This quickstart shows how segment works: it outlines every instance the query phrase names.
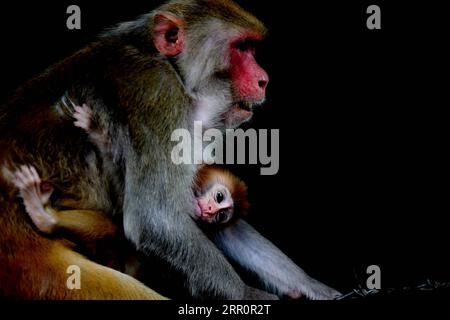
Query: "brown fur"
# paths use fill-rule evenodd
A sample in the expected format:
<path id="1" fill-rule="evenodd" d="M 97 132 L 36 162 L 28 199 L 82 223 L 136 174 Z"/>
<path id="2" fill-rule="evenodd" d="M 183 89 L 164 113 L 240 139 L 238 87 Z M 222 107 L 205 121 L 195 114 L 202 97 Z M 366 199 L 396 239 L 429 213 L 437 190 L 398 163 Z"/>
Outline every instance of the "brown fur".
<path id="1" fill-rule="evenodd" d="M 0 205 L 4 210 L 0 216 L 0 222 L 3 228 L 0 244 L 0 277 L 1 281 L 0 290 L 0 296 L 11 298 L 30 299 L 131 299 L 163 299 L 163 297 L 134 279 L 117 271 L 100 265 L 73 251 L 65 239 L 53 239 L 44 237 L 35 231 L 29 222 L 22 218 L 27 215 L 21 207 L 18 200 L 6 202 L 0 197 Z M 69 290 L 66 286 L 68 275 L 65 270 L 72 265 L 80 266 L 82 283 L 81 290 Z M 75 224 L 84 227 L 89 226 L 88 231 L 93 231 L 91 223 L 94 220 L 83 220 L 72 221 L 75 216 L 79 218 L 86 214 L 72 212 L 66 216 L 69 220 L 63 220 L 66 227 L 75 228 Z M 99 215 L 86 215 L 97 221 L 95 225 L 102 228 L 94 229 L 102 236 L 111 231 L 110 225 L 99 219 Z M 89 241 L 93 237 L 92 233 L 84 232 L 85 236 L 90 234 Z M 15 214 L 20 212 L 20 218 Z"/>

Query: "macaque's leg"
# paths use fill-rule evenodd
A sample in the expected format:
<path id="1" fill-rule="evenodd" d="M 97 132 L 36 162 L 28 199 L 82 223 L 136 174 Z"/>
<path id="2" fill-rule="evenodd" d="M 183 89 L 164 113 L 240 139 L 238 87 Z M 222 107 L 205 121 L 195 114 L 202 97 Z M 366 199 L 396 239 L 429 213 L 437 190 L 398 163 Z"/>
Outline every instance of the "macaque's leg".
<path id="1" fill-rule="evenodd" d="M 69 294 L 69 298 L 77 299 L 122 300 L 166 300 L 168 299 L 160 295 L 137 280 L 125 274 L 104 266 L 97 264 L 72 251 L 66 251 L 64 255 L 59 258 L 65 264 L 66 270 L 68 265 L 76 265 L 80 267 L 81 275 L 81 289 Z"/>
<path id="2" fill-rule="evenodd" d="M 19 292 L 19 295 L 24 298 L 28 297 L 32 299 L 54 299 L 59 300 L 63 299 L 116 300 L 164 300 L 165 298 L 130 276 L 93 262 L 79 254 L 71 250 L 54 240 L 47 240 L 46 249 L 39 247 L 29 251 L 27 260 L 30 264 L 30 267 L 20 274 L 21 282 L 29 284 L 25 287 L 15 289 L 24 292 Z M 79 277 L 79 287 L 69 286 L 74 283 L 74 277 Z M 48 288 L 46 291 L 42 288 Z"/>

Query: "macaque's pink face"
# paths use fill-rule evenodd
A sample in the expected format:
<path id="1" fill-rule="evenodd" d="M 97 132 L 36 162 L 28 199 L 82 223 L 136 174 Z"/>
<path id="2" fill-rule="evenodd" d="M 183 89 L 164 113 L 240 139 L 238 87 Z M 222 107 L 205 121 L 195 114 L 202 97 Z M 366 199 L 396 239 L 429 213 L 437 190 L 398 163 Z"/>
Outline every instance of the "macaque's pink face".
<path id="1" fill-rule="evenodd" d="M 209 55 L 207 64 L 197 63 L 195 58 L 188 58 L 193 64 L 182 67 L 189 76 L 185 76 L 188 87 L 198 85 L 197 81 L 202 80 L 197 71 L 193 72 L 197 67 L 204 72 L 214 64 L 221 68 L 221 76 L 231 81 L 231 88 L 227 85 L 223 89 L 227 92 L 216 96 L 220 97 L 226 96 L 228 111 L 221 115 L 226 128 L 235 128 L 252 117 L 254 106 L 260 104 L 265 100 L 266 90 L 269 80 L 268 73 L 256 62 L 255 53 L 256 44 L 263 39 L 263 32 L 259 26 L 253 30 L 235 26 L 231 27 L 225 24 L 220 23 L 220 29 L 217 29 L 217 20 L 213 20 L 204 22 L 215 26 L 210 35 L 206 37 L 206 47 L 218 47 L 227 46 L 220 51 L 220 56 L 214 57 L 212 52 L 202 52 L 200 47 L 190 53 L 202 57 Z M 167 57 L 175 57 L 187 52 L 186 49 L 197 46 L 201 47 L 202 42 L 188 45 L 191 39 L 187 36 L 190 32 L 185 29 L 185 21 L 169 13 L 159 13 L 154 16 L 153 42 L 156 48 L 161 54 Z M 207 79 L 219 79 L 212 70 Z M 217 38 L 213 33 L 218 33 Z M 231 99 L 227 96 L 231 93 Z M 214 41 L 217 41 L 213 46 Z"/>
<path id="2" fill-rule="evenodd" d="M 257 35 L 242 35 L 231 42 L 230 52 L 231 68 L 231 76 L 233 84 L 236 103 L 228 115 L 230 125 L 239 124 L 248 120 L 253 116 L 253 106 L 262 103 L 265 99 L 266 90 L 269 80 L 268 74 L 257 62 L 255 58 L 255 48 L 257 43 L 261 38 Z"/>
<path id="3" fill-rule="evenodd" d="M 230 192 L 228 188 L 221 184 L 216 183 L 202 190 L 201 190 L 197 196 L 197 204 L 198 204 L 196 212 L 195 219 L 203 221 L 210 224 L 224 224 L 230 221 L 234 213 L 234 208 L 233 210 L 234 203 Z"/>

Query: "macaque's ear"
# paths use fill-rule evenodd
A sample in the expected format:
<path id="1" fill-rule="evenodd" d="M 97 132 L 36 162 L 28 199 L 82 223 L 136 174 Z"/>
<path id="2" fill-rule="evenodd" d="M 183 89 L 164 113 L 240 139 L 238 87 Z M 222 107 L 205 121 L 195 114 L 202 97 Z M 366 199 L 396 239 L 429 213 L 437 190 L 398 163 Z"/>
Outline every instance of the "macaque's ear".
<path id="1" fill-rule="evenodd" d="M 157 13 L 154 17 L 154 22 L 153 39 L 156 49 L 162 54 L 166 56 L 171 57 L 175 56 L 179 54 L 183 51 L 184 45 L 184 34 L 183 21 L 177 17 L 167 13 Z"/>

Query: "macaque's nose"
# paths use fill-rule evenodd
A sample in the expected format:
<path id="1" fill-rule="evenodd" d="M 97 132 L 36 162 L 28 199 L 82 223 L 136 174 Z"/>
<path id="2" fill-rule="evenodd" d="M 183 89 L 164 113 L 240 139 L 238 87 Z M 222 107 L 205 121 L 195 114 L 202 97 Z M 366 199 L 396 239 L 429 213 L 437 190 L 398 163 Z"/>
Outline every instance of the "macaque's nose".
<path id="1" fill-rule="evenodd" d="M 266 80 L 260 80 L 258 83 L 258 84 L 260 88 L 261 89 L 265 91 L 268 84 L 268 81 Z"/>
<path id="2" fill-rule="evenodd" d="M 260 68 L 259 77 L 258 75 L 257 84 L 257 92 L 256 94 L 258 98 L 258 100 L 262 100 L 265 98 L 266 90 L 267 87 L 269 82 L 269 77 L 267 73 L 266 73 L 264 69 Z"/>

